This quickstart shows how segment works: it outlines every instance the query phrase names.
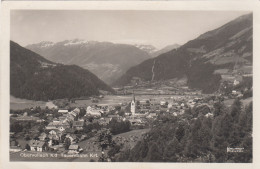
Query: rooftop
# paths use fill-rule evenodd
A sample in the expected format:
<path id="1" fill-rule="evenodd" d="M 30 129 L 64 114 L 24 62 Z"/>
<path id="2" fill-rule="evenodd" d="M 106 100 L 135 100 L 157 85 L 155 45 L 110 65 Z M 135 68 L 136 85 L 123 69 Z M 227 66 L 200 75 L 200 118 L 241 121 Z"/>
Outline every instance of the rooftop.
<path id="1" fill-rule="evenodd" d="M 69 150 L 77 150 L 79 146 L 77 145 L 70 145 L 69 148 Z"/>
<path id="2" fill-rule="evenodd" d="M 42 146 L 46 143 L 41 141 L 35 140 L 30 140 L 29 143 L 30 146 L 33 147 L 44 147 Z"/>

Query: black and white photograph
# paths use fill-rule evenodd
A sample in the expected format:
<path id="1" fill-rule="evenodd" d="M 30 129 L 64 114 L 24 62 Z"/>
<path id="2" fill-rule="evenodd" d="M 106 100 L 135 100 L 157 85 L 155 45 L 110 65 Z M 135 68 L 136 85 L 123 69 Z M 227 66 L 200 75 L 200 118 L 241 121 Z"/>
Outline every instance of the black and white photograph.
<path id="1" fill-rule="evenodd" d="M 9 162 L 112 162 L 155 163 L 253 163 L 255 159 L 253 155 L 255 144 L 253 144 L 253 74 L 254 14 L 253 10 L 128 10 L 55 9 L 11 9 L 10 16 L 9 63 L 10 90 L 9 112 L 2 112 L 8 115 L 8 138 Z"/>

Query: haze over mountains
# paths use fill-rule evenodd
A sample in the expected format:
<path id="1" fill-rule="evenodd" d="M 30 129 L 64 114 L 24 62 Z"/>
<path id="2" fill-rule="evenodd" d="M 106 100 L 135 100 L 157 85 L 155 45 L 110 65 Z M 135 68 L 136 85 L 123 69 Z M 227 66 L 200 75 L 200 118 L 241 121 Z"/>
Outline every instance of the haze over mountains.
<path id="1" fill-rule="evenodd" d="M 178 48 L 162 54 L 157 57 L 147 60 L 138 65 L 131 68 L 120 78 L 114 83 L 115 85 L 122 86 L 130 83 L 133 78 L 137 77 L 144 81 L 158 81 L 176 78 L 187 78 L 187 85 L 192 88 L 202 89 L 205 92 L 213 92 L 218 89 L 222 75 L 227 74 L 235 76 L 252 72 L 252 14 L 246 14 L 214 30 L 205 33 L 195 39 L 190 41 Z"/>
<path id="2" fill-rule="evenodd" d="M 65 98 L 75 98 L 83 96 L 99 95 L 101 90 L 110 92 L 114 92 L 113 89 L 106 84 L 92 73 L 89 71 L 79 67 L 75 65 L 67 65 L 59 64 L 52 62 L 33 52 L 23 47 L 12 41 L 10 43 L 10 85 L 11 95 L 19 98 L 23 98 L 33 100 L 49 100 Z M 50 43 L 46 43 L 47 46 Z"/>
<path id="3" fill-rule="evenodd" d="M 46 41 L 35 44 L 28 45 L 27 48 L 43 56 L 47 59 L 51 61 L 68 65 L 74 64 L 89 70 L 99 77 L 100 79 L 104 80 L 107 84 L 111 84 L 113 82 L 126 72 L 129 68 L 138 64 L 145 60 L 158 55 L 158 54 L 162 52 L 151 45 L 139 44 L 128 45 L 130 44 L 117 44 L 109 42 L 86 41 L 86 40 L 75 39 L 55 43 Z M 177 46 L 167 47 L 166 51 L 169 51 Z"/>
<path id="4" fill-rule="evenodd" d="M 29 49 L 43 56 L 47 59 L 54 62 L 61 63 L 68 65 L 74 64 L 79 66 L 92 72 L 107 83 L 109 84 L 121 76 L 127 70 L 131 67 L 140 63 L 145 60 L 150 58 L 148 53 L 132 45 L 122 44 L 116 44 L 109 42 L 86 41 L 84 40 L 75 39 L 73 40 L 68 40 L 56 43 L 48 42 L 43 42 L 26 46 Z"/>

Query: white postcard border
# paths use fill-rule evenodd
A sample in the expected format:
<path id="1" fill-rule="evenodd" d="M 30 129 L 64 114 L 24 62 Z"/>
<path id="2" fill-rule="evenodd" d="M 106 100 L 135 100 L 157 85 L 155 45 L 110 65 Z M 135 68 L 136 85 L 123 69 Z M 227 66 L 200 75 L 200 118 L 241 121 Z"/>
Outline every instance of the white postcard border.
<path id="1" fill-rule="evenodd" d="M 60 168 L 64 169 L 73 168 L 113 168 L 118 167 L 126 169 L 135 168 L 149 168 L 156 169 L 161 167 L 166 168 L 172 168 L 174 167 L 179 169 L 194 168 L 229 168 L 231 169 L 260 168 L 259 162 L 260 152 L 260 145 L 259 147 L 260 139 L 259 126 L 260 114 L 256 111 L 260 110 L 258 103 L 260 96 L 259 88 L 260 76 L 260 48 L 259 50 L 260 42 L 260 1 L 256 0 L 246 0 L 244 1 L 192 1 L 161 1 L 157 2 L 137 1 L 80 1 L 76 2 L 60 1 L 46 1 L 38 2 L 28 1 L 20 2 L 8 1 L 2 2 L 1 9 L 1 45 L 0 54 L 1 58 L 0 63 L 0 76 L 1 80 L 0 84 L 1 94 L 0 92 L 1 98 L 0 106 L 1 112 L 1 120 L 0 147 L 1 153 L 0 160 L 1 168 L 6 169 L 17 168 L 21 169 L 23 168 L 27 169 L 31 168 L 44 169 Z M 9 82 L 10 70 L 9 50 L 10 48 L 10 11 L 15 9 L 29 9 L 38 10 L 42 9 L 51 10 L 104 10 L 183 10 L 230 11 L 242 10 L 247 11 L 253 11 L 253 76 L 254 74 L 253 83 L 254 88 L 253 95 L 253 103 L 254 107 L 253 112 L 253 163 L 246 164 L 242 163 L 227 163 L 221 164 L 211 163 L 148 163 L 126 162 L 122 163 L 78 162 L 9 162 L 9 132 L 10 86 Z"/>

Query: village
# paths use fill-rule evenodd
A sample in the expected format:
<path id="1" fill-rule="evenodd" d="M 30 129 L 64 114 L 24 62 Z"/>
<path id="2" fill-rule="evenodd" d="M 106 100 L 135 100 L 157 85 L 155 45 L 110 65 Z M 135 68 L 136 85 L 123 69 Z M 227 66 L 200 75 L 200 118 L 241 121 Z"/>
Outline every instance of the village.
<path id="1" fill-rule="evenodd" d="M 40 153 L 58 154 L 63 161 L 70 155 L 73 157 L 82 157 L 78 155 L 83 155 L 81 160 L 86 161 L 111 161 L 110 156 L 122 149 L 129 147 L 133 147 L 143 137 L 145 133 L 149 131 L 154 121 L 158 120 L 159 116 L 166 114 L 174 117 L 181 116 L 195 107 L 203 109 L 202 115 L 208 118 L 212 118 L 214 116 L 212 112 L 214 104 L 217 100 L 227 101 L 236 98 L 243 98 L 243 94 L 239 91 L 231 90 L 228 95 L 223 92 L 217 95 L 219 96 L 203 94 L 199 91 L 194 91 L 184 88 L 178 89 L 182 91 L 182 95 L 173 95 L 169 94 L 163 95 L 159 94 L 143 95 L 139 94 L 138 87 L 134 91 L 131 87 L 128 92 L 132 90 L 131 97 L 127 96 L 125 99 L 117 100 L 112 100 L 116 103 L 108 105 L 101 104 L 102 100 L 109 96 L 106 95 L 91 99 L 92 104 L 82 107 L 68 107 L 64 108 L 56 106 L 55 107 L 42 109 L 38 107 L 19 111 L 12 111 L 10 115 L 11 120 L 10 137 L 10 158 L 14 157 L 17 159 L 20 153 Z M 234 81 L 234 83 L 228 83 L 222 88 L 226 89 L 228 85 L 233 86 L 238 86 L 240 82 Z M 89 156 L 90 152 L 96 155 Z M 19 157 L 22 161 L 27 159 Z M 116 96 L 120 98 L 125 96 Z M 120 95 L 121 90 L 117 93 Z"/>

